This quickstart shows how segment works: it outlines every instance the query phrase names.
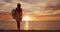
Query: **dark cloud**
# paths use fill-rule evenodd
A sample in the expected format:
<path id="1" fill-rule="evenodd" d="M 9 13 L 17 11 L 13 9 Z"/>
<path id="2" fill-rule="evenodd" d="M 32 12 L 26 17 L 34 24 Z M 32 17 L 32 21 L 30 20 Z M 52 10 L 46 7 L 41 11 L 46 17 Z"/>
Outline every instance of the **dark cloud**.
<path id="1" fill-rule="evenodd" d="M 52 11 L 60 10 L 60 0 L 53 0 L 55 1 L 51 1 L 49 4 L 48 2 L 45 8 L 45 10 L 54 10 Z"/>
<path id="2" fill-rule="evenodd" d="M 42 2 L 48 1 L 46 0 L 20 0 L 20 1 L 28 3 L 35 4 Z"/>
<path id="3" fill-rule="evenodd" d="M 12 0 L 4 0 L 5 2 L 10 3 L 11 3 Z"/>
<path id="4" fill-rule="evenodd" d="M 60 4 L 56 5 L 58 6 L 46 6 L 45 9 L 47 10 L 51 10 L 55 11 L 56 10 L 60 10 Z"/>

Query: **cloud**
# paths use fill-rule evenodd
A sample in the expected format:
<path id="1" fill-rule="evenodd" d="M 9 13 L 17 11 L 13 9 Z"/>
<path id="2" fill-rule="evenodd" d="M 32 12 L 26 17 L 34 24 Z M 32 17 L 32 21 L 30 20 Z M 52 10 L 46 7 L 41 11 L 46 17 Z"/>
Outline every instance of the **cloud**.
<path id="1" fill-rule="evenodd" d="M 11 0 L 4 0 L 5 2 L 10 3 L 11 3 Z"/>
<path id="2" fill-rule="evenodd" d="M 39 3 L 33 5 L 30 9 L 32 9 L 33 13 L 40 15 L 49 15 L 58 14 L 59 13 L 60 15 L 60 0 L 50 0 L 48 1 L 47 1 Z"/>
<path id="3" fill-rule="evenodd" d="M 30 5 L 28 9 L 27 7 L 28 11 L 33 11 L 30 13 L 34 14 L 43 15 L 47 15 L 56 14 L 60 13 L 59 8 L 59 3 L 58 5 L 59 1 L 58 3 L 59 0 L 37 0 L 39 1 L 35 0 L 19 0 L 26 3 L 23 4 L 28 3 Z M 24 9 L 26 8 L 24 4 L 24 8 L 25 7 Z M 33 5 L 32 6 L 32 4 L 33 4 Z M 26 6 L 27 6 L 27 5 L 26 4 Z M 51 7 L 52 7 L 52 8 L 51 9 Z"/>
<path id="4" fill-rule="evenodd" d="M 48 3 L 47 4 L 46 8 L 45 6 L 46 10 L 60 10 L 60 0 L 52 0 Z"/>
<path id="5" fill-rule="evenodd" d="M 14 7 L 15 9 L 18 2 L 21 3 L 22 8 L 24 13 L 28 14 L 26 13 L 28 13 L 40 15 L 48 15 L 55 14 L 59 14 L 60 12 L 60 0 L 37 0 L 39 1 L 35 0 L 0 0 L 0 5 L 1 9 L 0 7 L 0 12 L 3 11 L 11 11 Z"/>
<path id="6" fill-rule="evenodd" d="M 10 12 L 12 9 L 16 8 L 16 6 L 18 2 L 21 3 L 22 9 L 23 9 L 23 12 L 24 14 L 32 15 L 33 19 L 36 15 L 38 18 L 37 19 L 41 16 L 41 18 L 40 19 L 42 18 L 43 21 L 43 17 L 45 17 L 45 20 L 47 16 L 44 16 L 44 15 L 49 15 L 49 17 L 51 17 L 51 20 L 52 18 L 54 19 L 59 19 L 59 17 L 58 16 L 60 16 L 60 8 L 59 5 L 60 5 L 60 3 L 59 0 L 39 0 L 37 1 L 37 0 L 19 0 L 17 1 L 17 0 L 10 0 L 8 1 L 8 0 L 0 0 L 0 13 L 1 11 L 7 12 L 7 11 Z M 9 16 L 9 14 L 8 15 L 6 15 L 7 13 L 6 14 L 4 13 L 4 14 L 2 14 L 0 16 L 2 17 L 1 19 L 4 18 L 6 20 L 8 19 L 8 17 L 10 17 L 9 19 L 12 19 L 11 15 Z M 52 15 L 56 16 L 56 18 L 53 18 L 53 16 Z M 7 17 L 4 16 L 6 15 Z M 43 17 L 41 15 L 43 15 Z M 57 16 L 57 15 L 59 15 Z M 2 16 L 1 16 L 2 15 Z M 50 16 L 51 15 L 51 16 Z M 3 16 L 3 17 L 2 17 Z M 38 17 L 39 16 L 39 17 Z M 47 19 L 48 19 L 48 18 Z"/>
<path id="7" fill-rule="evenodd" d="M 16 0 L 0 0 L 0 12 L 5 11 L 5 12 L 10 11 L 15 7 L 17 7 L 15 5 L 17 4 L 15 2 L 18 0 L 14 1 Z"/>
<path id="8" fill-rule="evenodd" d="M 19 0 L 26 3 L 28 3 L 35 4 L 40 2 L 41 0 L 36 1 L 38 0 Z"/>
<path id="9" fill-rule="evenodd" d="M 26 3 L 35 4 L 48 1 L 49 0 L 19 0 Z"/>

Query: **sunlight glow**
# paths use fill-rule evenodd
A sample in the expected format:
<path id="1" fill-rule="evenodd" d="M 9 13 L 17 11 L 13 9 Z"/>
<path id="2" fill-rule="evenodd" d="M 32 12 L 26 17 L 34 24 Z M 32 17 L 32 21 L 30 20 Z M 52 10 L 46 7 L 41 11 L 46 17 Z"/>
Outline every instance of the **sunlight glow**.
<path id="1" fill-rule="evenodd" d="M 30 21 L 32 19 L 28 16 L 24 16 L 22 20 L 25 21 Z"/>
<path id="2" fill-rule="evenodd" d="M 24 29 L 27 30 L 29 29 L 29 25 L 28 21 L 30 21 L 32 19 L 28 16 L 24 16 L 23 19 L 23 21 L 27 21 L 24 23 L 26 23 Z"/>

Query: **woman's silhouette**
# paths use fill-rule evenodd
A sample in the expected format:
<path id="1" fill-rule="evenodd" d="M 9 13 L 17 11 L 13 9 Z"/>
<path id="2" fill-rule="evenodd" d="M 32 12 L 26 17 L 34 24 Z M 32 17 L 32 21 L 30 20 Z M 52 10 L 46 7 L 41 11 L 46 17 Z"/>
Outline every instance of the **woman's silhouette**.
<path id="1" fill-rule="evenodd" d="M 17 27 L 19 31 L 20 29 L 20 23 L 22 20 L 22 9 L 20 3 L 19 4 L 18 2 L 17 7 L 18 8 L 12 9 L 12 15 L 15 20 L 16 20 L 17 24 Z"/>

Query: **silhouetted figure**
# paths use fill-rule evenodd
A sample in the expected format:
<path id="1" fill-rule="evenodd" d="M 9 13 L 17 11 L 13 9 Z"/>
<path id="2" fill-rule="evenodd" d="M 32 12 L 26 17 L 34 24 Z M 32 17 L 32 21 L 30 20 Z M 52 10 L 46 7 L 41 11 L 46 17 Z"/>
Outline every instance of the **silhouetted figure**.
<path id="1" fill-rule="evenodd" d="M 17 6 L 18 7 L 12 10 L 12 15 L 15 20 L 16 20 L 17 24 L 17 27 L 19 31 L 20 29 L 20 23 L 22 20 L 22 9 L 20 3 L 18 3 Z"/>

